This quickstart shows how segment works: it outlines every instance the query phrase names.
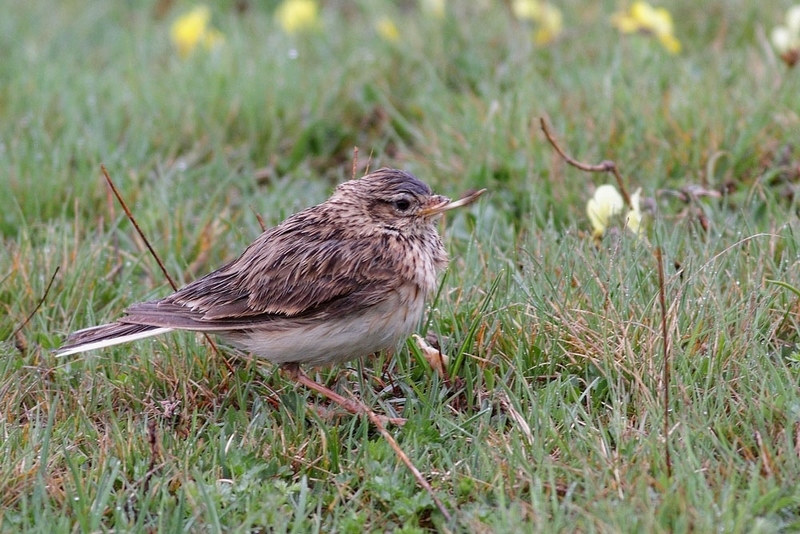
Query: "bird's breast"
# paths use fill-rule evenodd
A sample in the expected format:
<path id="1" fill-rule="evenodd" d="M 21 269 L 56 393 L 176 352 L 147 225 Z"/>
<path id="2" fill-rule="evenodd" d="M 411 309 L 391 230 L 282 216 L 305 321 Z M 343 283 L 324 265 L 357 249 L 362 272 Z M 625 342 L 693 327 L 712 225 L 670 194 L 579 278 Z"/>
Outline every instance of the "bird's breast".
<path id="1" fill-rule="evenodd" d="M 397 257 L 398 268 L 401 278 L 417 286 L 423 293 L 422 297 L 435 290 L 437 286 L 437 274 L 447 266 L 448 261 L 446 253 L 438 236 L 434 234 L 428 237 L 411 239 L 400 239 L 395 242 L 392 253 Z"/>

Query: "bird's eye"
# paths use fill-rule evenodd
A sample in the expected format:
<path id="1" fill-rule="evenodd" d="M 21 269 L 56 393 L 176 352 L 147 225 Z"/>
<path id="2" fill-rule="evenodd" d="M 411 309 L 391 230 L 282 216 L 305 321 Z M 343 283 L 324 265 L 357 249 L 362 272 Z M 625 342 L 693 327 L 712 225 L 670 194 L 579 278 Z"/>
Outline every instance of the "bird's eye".
<path id="1" fill-rule="evenodd" d="M 406 211 L 410 208 L 411 204 L 409 200 L 404 198 L 395 200 L 393 204 L 396 209 L 400 211 Z"/>

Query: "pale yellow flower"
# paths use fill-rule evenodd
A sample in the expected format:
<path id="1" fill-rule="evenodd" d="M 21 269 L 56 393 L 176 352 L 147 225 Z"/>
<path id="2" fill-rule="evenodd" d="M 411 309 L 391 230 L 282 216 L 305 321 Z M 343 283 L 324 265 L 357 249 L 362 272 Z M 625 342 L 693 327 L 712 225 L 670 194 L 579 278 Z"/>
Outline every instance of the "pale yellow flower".
<path id="1" fill-rule="evenodd" d="M 788 27 L 780 26 L 773 29 L 771 33 L 771 40 L 773 45 L 778 52 L 782 54 L 800 45 L 796 36 L 792 35 Z"/>
<path id="2" fill-rule="evenodd" d="M 420 0 L 420 6 L 423 12 L 431 15 L 437 18 L 444 18 L 446 11 L 446 0 Z"/>
<path id="3" fill-rule="evenodd" d="M 671 14 L 664 8 L 654 8 L 644 1 L 638 1 L 633 4 L 628 12 L 615 13 L 612 17 L 612 23 L 621 33 L 632 33 L 637 32 L 655 36 L 670 53 L 678 53 L 681 48 L 681 43 L 674 35 L 674 29 Z"/>
<path id="4" fill-rule="evenodd" d="M 800 56 L 800 5 L 796 5 L 789 9 L 786 16 L 785 26 L 777 26 L 771 33 L 771 40 L 773 45 L 786 63 L 790 66 L 794 66 Z"/>
<path id="5" fill-rule="evenodd" d="M 376 28 L 378 35 L 388 42 L 396 43 L 400 41 L 401 36 L 399 30 L 392 20 L 388 17 L 383 17 L 376 22 Z"/>
<path id="6" fill-rule="evenodd" d="M 560 10 L 552 4 L 535 0 L 514 0 L 511 6 L 513 15 L 518 19 L 531 21 L 536 24 L 536 30 L 534 34 L 534 41 L 538 44 L 546 44 L 554 40 L 563 31 L 563 16 Z"/>
<path id="7" fill-rule="evenodd" d="M 606 184 L 598 187 L 594 195 L 587 203 L 586 211 L 593 229 L 593 237 L 598 240 L 600 239 L 615 219 L 622 214 L 626 206 L 623 198 L 614 185 Z M 630 208 L 624 218 L 624 226 L 640 238 L 644 232 L 643 215 L 641 209 L 641 187 L 630 196 Z"/>
<path id="8" fill-rule="evenodd" d="M 199 45 L 204 46 L 208 51 L 225 42 L 223 34 L 214 28 L 209 28 L 211 13 L 210 9 L 204 5 L 200 5 L 175 20 L 171 27 L 171 38 L 181 57 L 186 57 Z"/>
<path id="9" fill-rule="evenodd" d="M 554 40 L 563 30 L 563 17 L 561 11 L 550 4 L 545 3 L 541 5 L 541 13 L 538 22 L 538 26 L 534 36 L 534 41 L 538 44 L 546 44 Z"/>
<path id="10" fill-rule="evenodd" d="M 614 217 L 622 212 L 625 207 L 624 201 L 621 195 L 613 185 L 607 184 L 598 187 L 595 192 L 594 196 L 588 201 L 586 208 L 587 215 L 593 228 L 593 235 L 596 239 L 603 235 Z"/>
<path id="11" fill-rule="evenodd" d="M 641 201 L 641 188 L 639 188 L 630 196 L 631 208 L 626 216 L 626 227 L 638 236 L 641 236 L 643 231 L 642 218 L 642 214 L 640 205 Z"/>
<path id="12" fill-rule="evenodd" d="M 302 31 L 314 29 L 319 26 L 319 10 L 317 2 L 313 0 L 284 0 L 277 8 L 275 12 L 275 17 L 282 29 L 289 34 L 294 34 Z"/>
<path id="13" fill-rule="evenodd" d="M 526 20 L 537 21 L 541 14 L 542 5 L 540 1 L 536 0 L 513 0 L 512 5 L 512 12 L 517 19 Z"/>

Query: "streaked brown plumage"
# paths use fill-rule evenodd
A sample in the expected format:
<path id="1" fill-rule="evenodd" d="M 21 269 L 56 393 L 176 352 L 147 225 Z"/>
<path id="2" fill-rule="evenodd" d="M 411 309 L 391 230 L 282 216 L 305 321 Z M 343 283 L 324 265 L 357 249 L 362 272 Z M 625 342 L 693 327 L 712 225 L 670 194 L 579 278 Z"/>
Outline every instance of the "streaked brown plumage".
<path id="1" fill-rule="evenodd" d="M 219 334 L 225 340 L 274 363 L 295 367 L 299 364 L 324 365 L 349 360 L 393 346 L 412 332 L 423 314 L 426 296 L 436 288 L 436 273 L 447 265 L 447 256 L 435 227 L 435 219 L 444 211 L 473 202 L 483 191 L 454 202 L 432 193 L 429 187 L 407 172 L 383 168 L 364 177 L 341 184 L 326 202 L 299 212 L 259 236 L 238 258 L 162 299 L 132 305 L 117 322 L 73 332 L 57 353 L 65 355 L 118 344 L 175 330 L 187 330 Z"/>

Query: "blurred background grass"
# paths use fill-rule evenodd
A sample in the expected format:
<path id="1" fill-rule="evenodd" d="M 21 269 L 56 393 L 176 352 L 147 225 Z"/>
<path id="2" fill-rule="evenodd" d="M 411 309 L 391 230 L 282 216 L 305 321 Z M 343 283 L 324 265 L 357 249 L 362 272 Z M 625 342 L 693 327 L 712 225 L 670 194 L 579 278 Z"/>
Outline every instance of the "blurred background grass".
<path id="1" fill-rule="evenodd" d="M 778 531 L 796 528 L 800 507 L 797 297 L 790 289 L 800 287 L 797 206 L 800 81 L 769 46 L 768 34 L 784 17 L 788 2 L 669 2 L 681 53 L 671 54 L 652 36 L 619 34 L 611 17 L 630 5 L 617 1 L 559 3 L 564 29 L 551 43 L 535 43 L 536 24 L 515 17 L 511 2 L 449 2 L 441 18 L 414 2 L 322 2 L 315 27 L 289 34 L 274 17 L 278 2 L 217 2 L 209 20 L 223 41 L 181 57 L 170 38 L 171 25 L 194 6 L 190 2 L 11 2 L 0 21 L 0 238 L 0 340 L 0 449 L 0 524 L 3 530 L 209 530 L 334 531 L 451 529 L 455 531 Z M 451 197 L 477 186 L 491 190 L 478 206 L 452 216 L 443 232 L 454 261 L 427 323 L 444 344 L 454 381 L 445 385 L 410 344 L 396 355 L 324 371 L 321 378 L 383 410 L 399 409 L 409 421 L 397 438 L 457 516 L 449 527 L 378 435 L 358 418 L 322 419 L 312 407 L 320 400 L 284 382 L 270 367 L 240 360 L 234 376 L 195 336 L 180 336 L 59 360 L 49 353 L 70 330 L 114 319 L 127 304 L 167 293 L 165 282 L 102 181 L 98 166 L 104 163 L 171 273 L 183 284 L 231 259 L 260 232 L 257 213 L 270 225 L 327 197 L 335 184 L 351 177 L 355 146 L 359 147 L 358 174 L 385 165 L 407 169 Z M 627 231 L 612 232 L 596 247 L 584 208 L 596 185 L 612 182 L 610 176 L 586 174 L 565 165 L 541 135 L 538 118 L 546 117 L 567 152 L 588 163 L 611 158 L 621 167 L 627 188 L 654 199 L 647 239 L 663 248 L 667 262 L 668 323 L 675 369 L 670 410 L 674 477 L 665 476 L 659 316 L 653 250 Z M 30 323 L 18 330 L 38 303 L 58 266 L 53 289 Z M 400 38 L 382 37 L 377 23 L 389 18 Z"/>

